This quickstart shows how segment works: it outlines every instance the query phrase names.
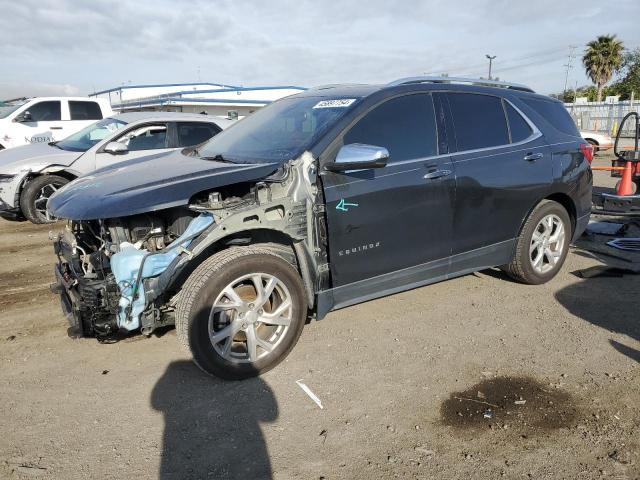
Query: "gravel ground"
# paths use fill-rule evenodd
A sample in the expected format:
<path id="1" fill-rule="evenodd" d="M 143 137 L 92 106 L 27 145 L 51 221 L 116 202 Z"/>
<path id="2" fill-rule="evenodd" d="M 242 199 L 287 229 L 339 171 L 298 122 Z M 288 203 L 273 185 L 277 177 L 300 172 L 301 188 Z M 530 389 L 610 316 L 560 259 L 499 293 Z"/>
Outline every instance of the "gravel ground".
<path id="1" fill-rule="evenodd" d="M 0 478 L 87 479 L 172 479 L 273 478 L 277 479 L 470 478 L 640 479 L 640 332 L 637 295 L 640 277 L 632 275 L 583 279 L 571 273 L 599 265 L 594 260 L 572 251 L 562 272 L 546 286 L 526 286 L 514 283 L 496 270 L 485 271 L 334 312 L 322 321 L 308 325 L 294 351 L 282 365 L 258 379 L 228 384 L 202 375 L 179 348 L 173 329 L 149 339 L 139 336 L 114 344 L 100 344 L 91 339 L 70 340 L 57 298 L 48 291 L 54 258 L 46 227 L 0 221 Z M 301 378 L 323 402 L 320 410 L 295 383 Z M 606 173 L 596 172 L 596 185 L 613 185 Z M 601 153 L 595 163 L 608 164 L 608 157 Z"/>

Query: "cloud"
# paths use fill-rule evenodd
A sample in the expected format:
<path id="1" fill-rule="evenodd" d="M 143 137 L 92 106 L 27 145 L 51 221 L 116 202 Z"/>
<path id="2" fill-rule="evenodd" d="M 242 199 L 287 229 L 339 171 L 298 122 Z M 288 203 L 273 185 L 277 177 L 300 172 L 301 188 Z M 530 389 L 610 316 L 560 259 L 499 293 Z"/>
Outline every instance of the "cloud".
<path id="1" fill-rule="evenodd" d="M 486 52 L 497 56 L 494 73 L 505 79 L 529 84 L 544 92 L 561 90 L 569 44 L 581 46 L 600 33 L 616 33 L 629 46 L 640 46 L 640 33 L 635 20 L 640 9 L 636 0 L 617 0 L 615 16 L 597 0 L 543 0 L 531 1 L 499 0 L 421 1 L 390 2 L 381 0 L 340 1 L 274 0 L 269 2 L 139 0 L 135 2 L 64 0 L 0 0 L 0 55 L 3 60 L 0 84 L 74 86 L 85 93 L 126 83 L 166 83 L 198 81 L 198 73 L 203 81 L 250 85 L 283 84 L 311 85 L 346 82 L 385 82 L 402 76 L 429 73 L 487 75 Z M 586 83 L 579 60 L 575 60 L 571 77 Z"/>
<path id="2" fill-rule="evenodd" d="M 44 96 L 81 96 L 85 94 L 78 86 L 67 84 L 28 83 L 0 83 L 0 99 L 8 99 L 25 97 Z"/>

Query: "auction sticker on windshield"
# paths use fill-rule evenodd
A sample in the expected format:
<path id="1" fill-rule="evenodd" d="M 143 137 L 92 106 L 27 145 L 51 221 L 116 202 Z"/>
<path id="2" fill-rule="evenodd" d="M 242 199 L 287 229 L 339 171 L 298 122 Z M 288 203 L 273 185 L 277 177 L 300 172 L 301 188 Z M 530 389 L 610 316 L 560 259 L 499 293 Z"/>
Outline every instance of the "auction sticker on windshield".
<path id="1" fill-rule="evenodd" d="M 324 100 L 317 103 L 312 109 L 329 108 L 344 108 L 349 106 L 354 103 L 357 99 L 334 99 L 330 100 Z"/>

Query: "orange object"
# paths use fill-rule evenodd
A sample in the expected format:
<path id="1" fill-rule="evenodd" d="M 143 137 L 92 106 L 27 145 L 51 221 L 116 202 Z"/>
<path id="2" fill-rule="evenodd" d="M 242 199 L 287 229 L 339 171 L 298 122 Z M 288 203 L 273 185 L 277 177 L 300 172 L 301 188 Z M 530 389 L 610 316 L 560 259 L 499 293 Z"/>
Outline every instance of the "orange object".
<path id="1" fill-rule="evenodd" d="M 616 194 L 622 196 L 633 195 L 633 173 L 635 169 L 634 163 L 630 162 L 626 162 L 622 176 L 621 180 L 618 184 L 617 190 Z"/>
<path id="2" fill-rule="evenodd" d="M 593 170 L 612 171 L 622 171 L 626 169 L 626 167 L 610 166 L 612 167 L 606 166 L 592 166 L 591 169 Z"/>

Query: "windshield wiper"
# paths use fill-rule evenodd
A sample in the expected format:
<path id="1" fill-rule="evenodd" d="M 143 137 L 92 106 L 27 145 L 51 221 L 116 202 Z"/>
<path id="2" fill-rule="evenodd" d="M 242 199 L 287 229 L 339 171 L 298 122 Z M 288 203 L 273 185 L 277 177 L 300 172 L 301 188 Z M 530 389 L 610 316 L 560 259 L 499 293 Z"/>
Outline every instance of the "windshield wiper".
<path id="1" fill-rule="evenodd" d="M 217 154 L 213 156 L 201 157 L 202 159 L 208 160 L 226 163 L 235 163 L 229 159 L 225 158 L 222 154 Z"/>

